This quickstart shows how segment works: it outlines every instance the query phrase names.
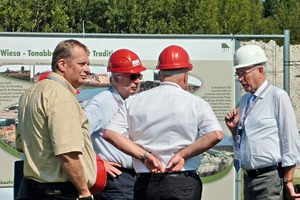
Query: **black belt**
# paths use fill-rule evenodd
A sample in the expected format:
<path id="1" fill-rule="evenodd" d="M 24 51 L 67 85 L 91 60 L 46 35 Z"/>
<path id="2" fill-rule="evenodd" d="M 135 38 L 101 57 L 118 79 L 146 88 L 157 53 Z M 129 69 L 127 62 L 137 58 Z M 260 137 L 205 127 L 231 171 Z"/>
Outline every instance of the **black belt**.
<path id="1" fill-rule="evenodd" d="M 134 169 L 127 168 L 117 167 L 117 169 L 118 169 L 122 172 L 128 173 L 134 176 L 136 175 L 136 173 Z"/>
<path id="2" fill-rule="evenodd" d="M 73 195 L 74 197 L 78 197 L 78 191 L 75 187 L 71 182 L 63 182 L 45 183 L 40 183 L 31 179 L 28 180 L 28 182 L 31 189 L 41 191 L 46 194 L 50 194 L 55 195 L 53 194 L 60 195 Z"/>
<path id="3" fill-rule="evenodd" d="M 184 177 L 193 176 L 198 176 L 199 173 L 196 171 L 181 171 L 177 172 L 161 173 L 139 173 L 137 174 L 138 178 L 142 178 L 153 179 L 151 180 L 156 179 L 161 179 L 167 177 L 175 177 L 186 176 Z"/>
<path id="4" fill-rule="evenodd" d="M 247 176 L 251 177 L 255 177 L 259 175 L 263 175 L 262 174 L 276 170 L 281 167 L 281 163 L 277 163 L 279 164 L 276 164 L 269 166 L 257 169 L 251 170 L 244 170 L 244 172 Z"/>

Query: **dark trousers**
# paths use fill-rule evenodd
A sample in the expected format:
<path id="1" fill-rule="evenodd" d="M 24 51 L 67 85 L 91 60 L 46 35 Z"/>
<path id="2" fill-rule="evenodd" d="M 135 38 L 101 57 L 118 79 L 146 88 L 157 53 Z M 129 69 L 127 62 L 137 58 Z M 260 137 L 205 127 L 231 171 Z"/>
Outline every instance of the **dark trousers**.
<path id="1" fill-rule="evenodd" d="M 77 200 L 78 198 L 78 192 L 76 189 L 70 182 L 66 183 L 39 183 L 35 181 L 27 179 L 24 178 L 19 194 L 17 199 L 20 200 Z"/>
<path id="2" fill-rule="evenodd" d="M 21 186 L 22 182 L 24 178 L 23 171 L 24 161 L 22 160 L 17 160 L 19 161 L 15 161 L 14 166 L 14 184 L 13 188 L 14 194 L 14 200 L 16 200 Z"/>
<path id="3" fill-rule="evenodd" d="M 134 189 L 134 199 L 137 200 L 200 200 L 202 193 L 202 182 L 198 174 L 194 173 L 193 174 L 179 173 L 173 174 L 152 174 L 155 176 L 141 175 L 139 173 Z"/>
<path id="4" fill-rule="evenodd" d="M 122 170 L 122 174 L 119 176 L 115 178 L 113 178 L 108 175 L 106 186 L 102 192 L 96 195 L 94 195 L 94 200 L 133 200 L 133 192 L 134 184 L 136 180 L 136 176 L 133 169 L 132 172 L 129 172 Z"/>
<path id="5" fill-rule="evenodd" d="M 14 200 L 77 200 L 78 196 L 78 192 L 74 186 L 70 182 L 66 183 L 39 183 L 35 181 L 28 179 L 26 179 L 23 175 L 23 170 L 24 162 L 23 160 L 21 161 L 16 161 L 15 163 L 14 180 Z"/>
<path id="6" fill-rule="evenodd" d="M 244 177 L 244 199 L 247 200 L 282 200 L 284 199 L 283 194 L 283 174 L 281 169 L 277 170 L 276 170 L 259 175 L 255 177 L 251 177 L 246 175 L 245 173 Z"/>

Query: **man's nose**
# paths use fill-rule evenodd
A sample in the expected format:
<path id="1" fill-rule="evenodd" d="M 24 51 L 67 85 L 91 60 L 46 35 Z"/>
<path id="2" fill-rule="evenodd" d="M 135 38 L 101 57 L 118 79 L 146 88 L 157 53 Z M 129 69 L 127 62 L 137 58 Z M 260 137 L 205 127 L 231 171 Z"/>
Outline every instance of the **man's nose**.
<path id="1" fill-rule="evenodd" d="M 89 64 L 86 64 L 83 69 L 84 69 L 85 72 L 88 73 L 90 72 L 90 68 Z"/>

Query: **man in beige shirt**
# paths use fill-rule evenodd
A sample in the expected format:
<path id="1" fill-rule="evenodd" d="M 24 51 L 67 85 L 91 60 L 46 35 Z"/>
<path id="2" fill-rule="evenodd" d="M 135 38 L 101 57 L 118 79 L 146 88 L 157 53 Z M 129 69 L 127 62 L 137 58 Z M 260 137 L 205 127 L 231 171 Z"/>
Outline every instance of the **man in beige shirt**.
<path id="1" fill-rule="evenodd" d="M 96 156 L 93 149 L 89 134 L 87 118 L 76 99 L 76 90 L 85 80 L 89 71 L 89 51 L 86 46 L 75 40 L 67 40 L 59 43 L 55 49 L 53 54 L 52 65 L 52 71 L 45 80 L 37 82 L 24 93 L 20 99 L 19 105 L 18 122 L 19 122 L 16 137 L 16 148 L 25 154 L 24 165 L 24 176 L 28 181 L 29 199 L 92 199 L 91 193 L 92 188 L 96 181 L 97 167 L 96 162 Z"/>

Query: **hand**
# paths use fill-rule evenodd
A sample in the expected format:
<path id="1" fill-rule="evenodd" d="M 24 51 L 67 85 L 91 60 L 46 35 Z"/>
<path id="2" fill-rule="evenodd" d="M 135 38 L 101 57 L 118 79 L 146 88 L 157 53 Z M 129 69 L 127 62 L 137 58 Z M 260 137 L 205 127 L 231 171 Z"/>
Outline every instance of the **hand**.
<path id="1" fill-rule="evenodd" d="M 181 170 L 183 167 L 185 163 L 185 159 L 182 156 L 179 150 L 169 161 L 166 167 L 166 171 L 170 172 L 174 172 L 181 171 Z"/>
<path id="2" fill-rule="evenodd" d="M 150 154 L 145 159 L 144 163 L 151 173 L 163 173 L 165 171 L 162 164 L 161 163 L 152 153 L 148 153 Z"/>
<path id="3" fill-rule="evenodd" d="M 236 127 L 239 121 L 239 114 L 238 116 L 239 110 L 235 108 L 236 109 L 234 109 L 230 112 L 227 113 L 225 117 L 225 120 L 226 124 L 230 130 L 232 130 L 236 129 Z"/>
<path id="4" fill-rule="evenodd" d="M 102 161 L 104 161 L 104 165 L 106 170 L 109 175 L 110 176 L 114 178 L 122 174 L 122 172 L 116 167 L 122 167 L 121 165 L 117 163 L 104 160 Z"/>
<path id="5" fill-rule="evenodd" d="M 287 200 L 300 200 L 300 195 L 299 193 L 295 193 L 294 187 L 292 182 L 286 182 L 288 183 L 284 183 L 285 196 Z"/>

